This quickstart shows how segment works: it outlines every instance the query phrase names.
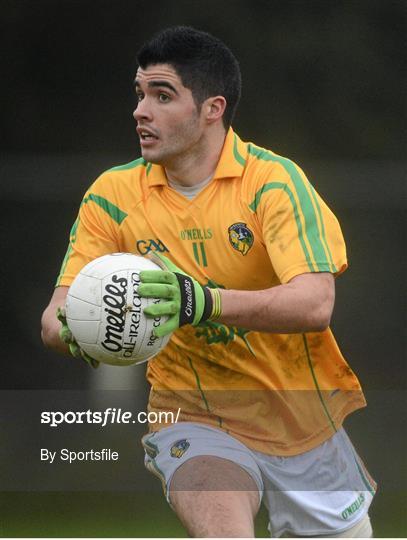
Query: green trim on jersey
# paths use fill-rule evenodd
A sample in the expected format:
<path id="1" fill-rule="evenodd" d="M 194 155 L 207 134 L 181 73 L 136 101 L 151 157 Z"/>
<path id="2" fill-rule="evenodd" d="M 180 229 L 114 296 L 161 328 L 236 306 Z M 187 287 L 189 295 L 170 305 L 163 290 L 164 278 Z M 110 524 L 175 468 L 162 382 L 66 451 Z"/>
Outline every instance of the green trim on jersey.
<path id="1" fill-rule="evenodd" d="M 310 257 L 309 252 L 305 243 L 303 235 L 303 231 L 302 224 L 300 218 L 296 201 L 292 192 L 286 183 L 276 182 L 271 182 L 263 185 L 261 189 L 257 191 L 254 199 L 250 205 L 249 203 L 249 208 L 254 212 L 256 212 L 263 194 L 272 189 L 280 189 L 286 192 L 288 196 L 293 207 L 294 214 L 297 227 L 299 240 L 301 244 L 308 266 L 311 272 L 314 272 L 315 270 Z"/>
<path id="2" fill-rule="evenodd" d="M 331 265 L 333 272 L 337 272 L 338 270 L 333 261 L 332 255 L 327 242 L 325 233 L 325 229 L 322 215 L 320 206 L 317 200 L 315 188 L 310 183 L 310 188 L 313 199 L 319 215 L 321 225 L 322 239 L 330 260 Z"/>
<path id="3" fill-rule="evenodd" d="M 246 161 L 244 157 L 239 153 L 238 149 L 238 145 L 237 143 L 238 139 L 236 134 L 234 134 L 234 140 L 233 153 L 234 157 L 238 163 L 244 167 L 246 165 Z"/>
<path id="4" fill-rule="evenodd" d="M 90 201 L 94 202 L 100 207 L 119 225 L 121 224 L 123 220 L 127 217 L 128 214 L 106 199 L 96 194 L 91 193 L 86 197 L 84 198 L 82 204 L 86 204 Z"/>
<path id="5" fill-rule="evenodd" d="M 288 159 L 274 154 L 264 149 L 255 146 L 249 143 L 248 148 L 249 153 L 259 159 L 265 161 L 270 161 L 279 163 L 285 170 L 290 177 L 295 188 L 306 223 L 305 233 L 313 253 L 313 257 L 319 271 L 330 271 L 331 267 L 321 238 L 316 214 L 312 202 L 311 198 L 306 188 L 303 180 L 294 163 Z M 319 209 L 319 203 L 315 200 L 315 204 Z"/>
<path id="6" fill-rule="evenodd" d="M 81 206 L 89 202 L 93 202 L 103 209 L 119 226 L 127 216 L 128 214 L 106 199 L 96 194 L 91 193 L 83 199 Z M 70 235 L 69 244 L 61 266 L 61 268 L 55 286 L 58 287 L 73 249 L 73 245 L 76 240 L 76 233 L 80 220 L 79 215 L 71 228 Z"/>
<path id="7" fill-rule="evenodd" d="M 76 240 L 76 233 L 79 223 L 79 216 L 78 216 L 71 228 L 70 235 L 69 244 L 63 260 L 57 280 L 55 286 L 58 287 L 60 283 L 62 276 L 64 272 L 70 256 L 71 252 L 73 248 L 73 244 Z"/>
<path id="8" fill-rule="evenodd" d="M 305 349 L 309 368 L 311 373 L 314 384 L 324 411 L 326 415 L 330 422 L 332 429 L 337 433 L 337 429 L 326 404 L 323 398 L 315 373 L 312 363 L 307 341 L 306 335 L 302 334 Z"/>
<path id="9" fill-rule="evenodd" d="M 131 169 L 140 166 L 147 166 L 147 162 L 143 159 L 145 158 L 139 158 L 137 159 L 132 161 L 128 163 L 121 165 L 115 166 L 107 170 L 106 172 L 116 171 L 125 170 Z"/>
<path id="10" fill-rule="evenodd" d="M 205 395 L 202 389 L 199 376 L 196 370 L 193 365 L 191 358 L 188 355 L 188 359 L 191 369 L 195 375 L 197 386 L 200 392 L 202 398 L 204 402 L 208 413 L 210 413 L 211 412 Z"/>

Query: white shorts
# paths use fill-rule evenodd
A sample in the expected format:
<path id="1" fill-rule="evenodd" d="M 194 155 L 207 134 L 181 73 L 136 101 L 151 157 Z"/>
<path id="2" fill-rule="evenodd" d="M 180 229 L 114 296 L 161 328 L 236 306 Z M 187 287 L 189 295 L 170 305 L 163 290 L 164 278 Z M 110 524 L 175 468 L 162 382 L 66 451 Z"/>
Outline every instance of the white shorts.
<path id="1" fill-rule="evenodd" d="M 374 494 L 375 486 L 344 430 L 340 429 L 328 440 L 313 450 L 291 457 L 270 456 L 250 449 L 233 437 L 223 431 L 203 424 L 182 422 L 144 436 L 142 442 L 146 452 L 145 461 L 146 468 L 161 478 L 168 501 L 171 480 L 177 468 L 191 458 L 198 456 L 214 456 L 230 460 L 245 469 L 255 481 L 263 501 L 268 510 L 272 536 L 327 536 L 340 533 L 352 528 L 366 515 Z M 226 484 L 222 490 L 228 490 Z"/>

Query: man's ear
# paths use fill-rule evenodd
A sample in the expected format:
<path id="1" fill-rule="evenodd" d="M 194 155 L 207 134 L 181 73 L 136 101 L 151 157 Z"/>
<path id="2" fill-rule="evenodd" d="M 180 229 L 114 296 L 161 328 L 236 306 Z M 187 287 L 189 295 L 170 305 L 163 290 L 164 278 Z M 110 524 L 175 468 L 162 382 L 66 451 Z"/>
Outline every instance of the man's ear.
<path id="1" fill-rule="evenodd" d="M 206 100 L 203 105 L 204 112 L 206 121 L 209 123 L 213 123 L 221 119 L 224 113 L 226 106 L 226 99 L 222 96 L 214 96 L 216 97 L 211 97 Z"/>

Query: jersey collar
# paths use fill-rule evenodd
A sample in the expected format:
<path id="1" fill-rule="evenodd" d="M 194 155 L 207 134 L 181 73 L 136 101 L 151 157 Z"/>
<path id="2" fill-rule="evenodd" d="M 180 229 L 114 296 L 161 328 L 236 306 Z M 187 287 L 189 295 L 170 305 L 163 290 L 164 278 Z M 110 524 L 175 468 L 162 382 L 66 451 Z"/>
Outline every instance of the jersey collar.
<path id="1" fill-rule="evenodd" d="M 229 128 L 224 144 L 220 158 L 214 174 L 214 179 L 218 179 L 233 178 L 241 176 L 247 160 L 247 144 L 243 142 L 233 130 L 232 128 Z M 147 182 L 150 187 L 164 185 L 168 185 L 164 168 L 161 165 L 148 163 L 146 169 Z"/>
<path id="2" fill-rule="evenodd" d="M 214 176 L 215 179 L 233 178 L 241 176 L 247 160 L 247 144 L 243 142 L 233 130 L 232 128 L 229 128 L 218 164 Z"/>

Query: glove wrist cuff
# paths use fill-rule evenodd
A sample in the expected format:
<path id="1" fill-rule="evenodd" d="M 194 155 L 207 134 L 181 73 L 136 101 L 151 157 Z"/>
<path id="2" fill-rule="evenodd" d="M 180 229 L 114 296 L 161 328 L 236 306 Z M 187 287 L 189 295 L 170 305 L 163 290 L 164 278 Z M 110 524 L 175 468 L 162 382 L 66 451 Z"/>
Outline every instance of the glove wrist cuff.
<path id="1" fill-rule="evenodd" d="M 211 290 L 207 287 L 203 287 L 204 296 L 205 300 L 205 305 L 203 313 L 200 322 L 203 322 L 209 319 L 212 313 L 213 309 L 213 298 L 211 292 Z"/>
<path id="2" fill-rule="evenodd" d="M 218 288 L 214 288 L 216 289 L 210 289 L 210 290 L 212 297 L 213 304 L 212 309 L 212 311 L 209 317 L 209 320 L 215 321 L 219 319 L 222 313 L 222 309 L 221 296 L 220 292 Z"/>
<path id="3" fill-rule="evenodd" d="M 204 287 L 205 301 L 205 308 L 203 316 L 201 321 L 208 320 L 215 321 L 219 319 L 222 311 L 221 306 L 221 297 L 219 289 L 211 289 L 207 287 Z"/>

